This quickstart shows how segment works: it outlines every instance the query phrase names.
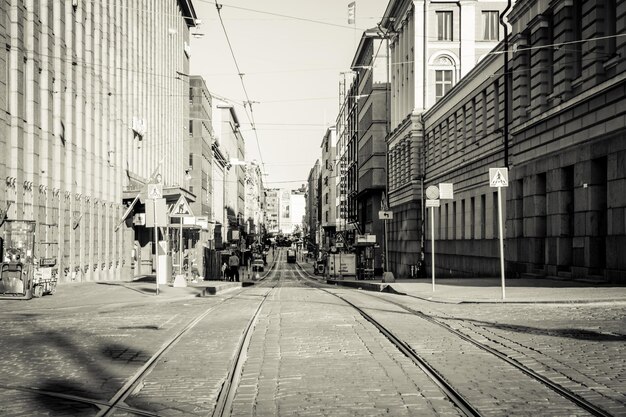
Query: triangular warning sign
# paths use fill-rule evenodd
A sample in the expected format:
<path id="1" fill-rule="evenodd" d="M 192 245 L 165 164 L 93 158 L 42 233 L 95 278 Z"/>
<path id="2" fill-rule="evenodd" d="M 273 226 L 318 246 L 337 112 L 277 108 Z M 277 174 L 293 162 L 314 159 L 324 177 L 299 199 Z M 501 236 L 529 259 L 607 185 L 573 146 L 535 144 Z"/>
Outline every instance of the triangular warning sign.
<path id="1" fill-rule="evenodd" d="M 182 217 L 193 216 L 191 209 L 188 202 L 185 197 L 181 195 L 175 205 L 174 205 L 170 214 L 173 217 Z"/>
<path id="2" fill-rule="evenodd" d="M 490 183 L 490 187 L 508 187 L 508 172 L 507 168 L 489 168 Z"/>

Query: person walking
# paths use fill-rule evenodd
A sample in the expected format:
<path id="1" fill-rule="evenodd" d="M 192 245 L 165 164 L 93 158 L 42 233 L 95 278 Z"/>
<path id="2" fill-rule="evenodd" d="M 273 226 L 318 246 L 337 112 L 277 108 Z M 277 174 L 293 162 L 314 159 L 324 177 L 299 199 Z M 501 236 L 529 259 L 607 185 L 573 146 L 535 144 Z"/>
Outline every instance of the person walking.
<path id="1" fill-rule="evenodd" d="M 230 270 L 230 275 L 232 280 L 235 281 L 239 281 L 239 266 L 240 262 L 239 258 L 234 251 L 233 251 L 228 261 Z"/>

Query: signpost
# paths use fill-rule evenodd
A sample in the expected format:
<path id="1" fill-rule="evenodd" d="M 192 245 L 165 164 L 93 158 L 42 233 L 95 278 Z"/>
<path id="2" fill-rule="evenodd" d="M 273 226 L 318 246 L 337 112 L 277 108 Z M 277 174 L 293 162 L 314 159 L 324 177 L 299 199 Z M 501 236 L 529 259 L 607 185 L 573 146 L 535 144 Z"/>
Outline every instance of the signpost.
<path id="1" fill-rule="evenodd" d="M 431 263 L 432 291 L 435 292 L 435 228 L 435 221 L 434 208 L 440 206 L 440 201 L 437 199 L 426 199 L 426 208 L 430 208 L 431 216 Z M 431 190 L 430 197 L 436 194 Z M 435 186 L 431 186 L 430 188 Z"/>
<path id="2" fill-rule="evenodd" d="M 435 239 L 434 235 L 435 231 L 434 220 L 434 208 L 440 206 L 439 195 L 439 188 L 433 185 L 428 187 L 425 192 L 427 198 L 426 203 L 426 207 L 429 208 L 430 206 L 431 214 L 431 265 L 432 287 L 432 291 L 435 292 Z"/>
<path id="3" fill-rule="evenodd" d="M 503 232 L 502 210 L 501 193 L 501 187 L 508 187 L 508 168 L 489 168 L 490 187 L 494 187 L 497 188 L 498 204 L 498 213 L 499 235 L 500 257 L 501 277 L 502 295 L 502 299 L 505 300 L 505 280 L 504 257 Z"/>
<path id="4" fill-rule="evenodd" d="M 152 183 L 148 184 L 147 191 L 148 199 L 151 199 L 153 202 L 154 226 L 154 243 L 156 266 L 156 275 L 155 279 L 156 283 L 156 295 L 159 295 L 159 278 L 158 255 L 158 239 L 157 204 L 157 200 L 161 199 L 163 194 L 162 184 L 158 183 Z"/>
<path id="5" fill-rule="evenodd" d="M 194 217 L 188 202 L 185 197 L 181 195 L 178 200 L 176 204 L 174 205 L 170 214 L 171 217 L 178 217 L 180 226 L 179 231 L 179 275 L 182 275 L 183 255 L 183 217 Z"/>

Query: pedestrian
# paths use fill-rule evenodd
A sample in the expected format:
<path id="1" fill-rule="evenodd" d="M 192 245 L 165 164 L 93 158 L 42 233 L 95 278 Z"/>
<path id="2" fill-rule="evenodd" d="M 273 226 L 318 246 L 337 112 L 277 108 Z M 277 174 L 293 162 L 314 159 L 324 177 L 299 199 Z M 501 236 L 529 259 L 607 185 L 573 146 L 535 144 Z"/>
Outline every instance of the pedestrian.
<path id="1" fill-rule="evenodd" d="M 223 262 L 221 269 L 222 277 L 223 280 L 226 280 L 227 278 L 227 270 L 228 268 L 226 262 Z"/>
<path id="2" fill-rule="evenodd" d="M 239 258 L 234 251 L 233 252 L 229 258 L 228 263 L 229 263 L 231 279 L 234 281 L 239 281 L 239 266 L 240 262 Z"/>

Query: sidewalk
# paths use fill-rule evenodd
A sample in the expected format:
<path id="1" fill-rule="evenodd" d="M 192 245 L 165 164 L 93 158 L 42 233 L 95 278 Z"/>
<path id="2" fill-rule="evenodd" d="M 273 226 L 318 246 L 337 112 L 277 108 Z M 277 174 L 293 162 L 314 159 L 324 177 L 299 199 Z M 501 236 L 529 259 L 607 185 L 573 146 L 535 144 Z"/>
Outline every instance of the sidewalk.
<path id="1" fill-rule="evenodd" d="M 435 291 L 433 292 L 431 279 L 407 279 L 397 278 L 394 283 L 383 283 L 381 279 L 367 280 L 357 280 L 353 277 L 341 280 L 337 279 L 327 281 L 328 283 L 356 288 L 364 290 L 393 292 L 434 302 L 447 303 L 580 303 L 626 302 L 626 287 L 613 284 L 593 284 L 575 281 L 568 281 L 538 278 L 506 279 L 505 284 L 505 300 L 502 300 L 501 278 L 447 278 L 435 279 Z M 313 274 L 313 264 L 306 262 L 299 263 L 309 275 L 320 280 L 325 280 L 323 276 Z"/>
<path id="2" fill-rule="evenodd" d="M 19 309 L 26 308 L 58 308 L 103 305 L 101 304 L 160 302 L 165 302 L 213 295 L 237 288 L 241 288 L 242 282 L 208 281 L 202 281 L 190 284 L 186 287 L 174 287 L 169 284 L 159 284 L 159 295 L 156 295 L 156 288 L 155 275 L 142 277 L 131 281 L 104 281 L 65 283 L 59 285 L 54 295 L 47 295 L 29 300 L 6 299 L 0 300 L 0 311 L 9 310 L 19 304 Z"/>
<path id="3" fill-rule="evenodd" d="M 156 295 L 156 278 L 155 274 L 138 277 L 134 277 L 119 281 L 97 281 L 65 283 L 60 283 L 55 294 L 46 296 L 24 303 L 25 306 L 32 306 L 38 308 L 56 308 L 60 306 L 85 306 L 102 304 L 103 302 L 120 303 L 154 301 L 168 301 L 215 295 L 253 283 L 255 279 L 256 273 L 248 273 L 242 266 L 240 283 L 220 280 L 198 280 L 194 283 L 190 281 L 186 287 L 173 287 L 172 283 L 159 284 L 159 296 Z M 274 259 L 270 251 L 267 260 L 268 264 L 264 272 L 259 273 L 260 279 L 267 273 Z M 7 305 L 21 300 L 9 300 L 11 303 L 1 303 Z"/>

